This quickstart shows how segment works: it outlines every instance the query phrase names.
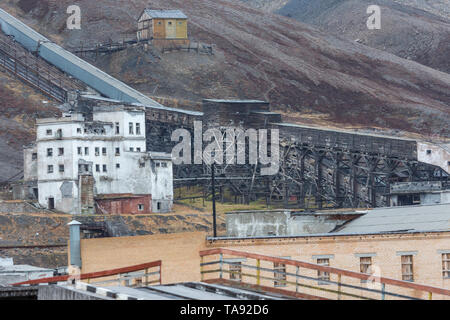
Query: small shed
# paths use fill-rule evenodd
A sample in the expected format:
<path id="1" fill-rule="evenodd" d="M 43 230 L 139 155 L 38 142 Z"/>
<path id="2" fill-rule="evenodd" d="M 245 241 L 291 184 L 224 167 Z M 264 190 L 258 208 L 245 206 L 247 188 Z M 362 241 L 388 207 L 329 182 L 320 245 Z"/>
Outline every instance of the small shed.
<path id="1" fill-rule="evenodd" d="M 138 20 L 138 26 L 137 37 L 138 41 L 149 40 L 188 40 L 187 29 L 187 17 L 181 10 L 160 10 L 144 9 Z"/>

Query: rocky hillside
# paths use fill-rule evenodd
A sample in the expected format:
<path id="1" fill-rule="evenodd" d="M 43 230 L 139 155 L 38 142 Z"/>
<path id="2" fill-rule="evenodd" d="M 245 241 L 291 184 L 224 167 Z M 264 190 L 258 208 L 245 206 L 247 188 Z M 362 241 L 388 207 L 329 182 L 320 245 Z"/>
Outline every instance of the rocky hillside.
<path id="1" fill-rule="evenodd" d="M 422 1 L 404 0 L 313 0 L 266 1 L 262 4 L 260 0 L 245 0 L 248 4 L 258 7 L 262 6 L 265 10 L 271 10 L 278 13 L 315 26 L 326 32 L 365 44 L 371 47 L 386 51 L 448 73 L 450 69 L 450 23 L 450 5 L 447 1 L 437 0 Z M 369 5 L 379 5 L 381 9 L 381 30 L 369 30 L 366 25 L 368 15 L 365 11 Z"/>
<path id="2" fill-rule="evenodd" d="M 450 137 L 449 105 L 450 101 L 450 75 L 355 42 L 342 39 L 289 18 L 251 8 L 237 0 L 157 0 L 152 2 L 152 6 L 160 8 L 179 8 L 189 16 L 189 32 L 191 38 L 214 44 L 214 57 L 185 52 L 158 54 L 145 53 L 140 47 L 133 47 L 121 52 L 97 59 L 96 65 L 147 93 L 153 95 L 198 101 L 202 98 L 256 98 L 269 100 L 275 108 L 302 117 L 312 115 L 323 124 L 331 123 L 343 126 L 384 128 L 417 132 L 425 135 L 438 134 Z M 81 41 L 86 42 L 115 40 L 134 36 L 135 20 L 148 2 L 143 0 L 82 0 L 77 2 L 82 11 L 82 30 L 66 30 L 66 8 L 74 2 L 67 0 L 4 0 L 0 6 L 12 12 L 44 34 L 65 46 L 79 46 Z"/>
<path id="3" fill-rule="evenodd" d="M 0 182 L 13 178 L 13 180 L 21 177 L 20 174 L 23 169 L 23 156 L 22 154 L 23 146 L 32 142 L 35 138 L 35 119 L 41 117 L 48 117 L 56 114 L 60 114 L 55 103 L 13 77 L 4 72 L 0 68 Z"/>

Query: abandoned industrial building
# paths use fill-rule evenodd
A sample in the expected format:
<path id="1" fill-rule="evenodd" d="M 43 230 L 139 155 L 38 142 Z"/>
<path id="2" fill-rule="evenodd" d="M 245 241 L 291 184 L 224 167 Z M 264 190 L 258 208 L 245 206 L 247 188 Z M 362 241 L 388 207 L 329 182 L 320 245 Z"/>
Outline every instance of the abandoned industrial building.
<path id="1" fill-rule="evenodd" d="M 31 197 L 36 196 L 40 204 L 46 208 L 74 214 L 87 213 L 111 214 L 122 213 L 138 213 L 167 212 L 171 210 L 173 198 L 171 154 L 147 152 L 145 133 L 145 113 L 143 107 L 117 106 L 94 107 L 90 121 L 81 113 L 64 114 L 62 118 L 37 119 L 37 135 L 36 144 L 24 149 L 25 167 L 25 189 L 32 189 Z M 129 201 L 133 206 L 122 204 Z"/>
<path id="2" fill-rule="evenodd" d="M 18 179 L 5 181 L 0 191 L 0 214 L 6 213 L 5 224 L 22 226 L 17 241 L 0 237 L 0 297 L 24 296 L 45 299 L 130 300 L 143 299 L 419 299 L 450 299 L 450 144 L 400 136 L 378 130 L 345 130 L 287 122 L 276 106 L 265 100 L 205 98 L 194 107 L 181 103 L 172 108 L 163 105 L 159 97 L 150 97 L 122 82 L 46 38 L 0 8 L 0 65 L 11 74 L 56 101 L 61 115 L 36 119 L 36 140 L 23 148 L 24 169 Z M 144 9 L 137 20 L 135 46 L 189 46 L 188 17 L 179 10 Z M 207 130 L 215 130 L 221 138 L 214 137 L 220 151 L 243 143 L 242 160 L 250 160 L 252 148 L 265 151 L 269 160 L 277 159 L 277 164 L 234 160 L 208 163 L 196 137 L 205 143 Z M 47 242 L 40 248 L 46 253 L 59 250 L 58 263 L 64 260 L 62 270 L 15 263 L 11 258 L 23 236 L 28 242 L 20 250 L 35 250 L 41 237 Z M 201 161 L 179 162 L 174 147 L 180 142 L 175 132 L 182 128 L 190 140 L 182 156 Z M 242 139 L 228 133 L 232 130 L 269 137 L 267 145 L 252 145 L 249 137 Z M 50 235 L 28 234 L 22 223 L 41 220 Z M 221 234 L 217 235 L 216 202 L 221 201 Z M 201 208 L 182 201 L 204 201 Z M 15 233 L 17 229 L 0 226 L 0 231 Z M 225 211 L 226 205 L 234 206 L 232 211 Z M 39 263 L 48 258 L 44 253 Z M 27 214 L 38 218 L 28 220 Z"/>

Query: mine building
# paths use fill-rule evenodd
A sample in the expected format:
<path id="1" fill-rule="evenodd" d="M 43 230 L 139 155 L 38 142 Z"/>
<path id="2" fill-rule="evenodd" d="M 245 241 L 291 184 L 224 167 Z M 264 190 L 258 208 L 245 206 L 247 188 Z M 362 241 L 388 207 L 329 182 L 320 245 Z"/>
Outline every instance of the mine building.
<path id="1" fill-rule="evenodd" d="M 156 42 L 174 42 L 185 45 L 189 44 L 187 29 L 187 16 L 179 10 L 157 10 L 145 9 L 139 17 L 138 22 L 138 26 L 137 37 L 138 41 L 152 40 L 156 40 Z"/>
<path id="2" fill-rule="evenodd" d="M 107 214 L 142 214 L 154 212 L 167 212 L 171 210 L 173 200 L 172 173 L 172 162 L 170 154 L 158 152 L 148 152 L 146 145 L 146 127 L 144 107 L 117 105 L 114 106 L 95 106 L 91 114 L 78 112 L 67 113 L 60 118 L 37 119 L 37 143 L 24 149 L 24 178 L 26 187 L 33 185 L 33 193 L 37 198 L 40 205 L 46 208 L 74 214 L 88 213 Z"/>

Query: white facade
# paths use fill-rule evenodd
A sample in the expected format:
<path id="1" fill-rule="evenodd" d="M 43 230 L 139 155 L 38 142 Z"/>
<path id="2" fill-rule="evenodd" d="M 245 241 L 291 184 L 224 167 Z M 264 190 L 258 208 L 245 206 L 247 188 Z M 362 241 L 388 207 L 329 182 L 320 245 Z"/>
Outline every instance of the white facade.
<path id="1" fill-rule="evenodd" d="M 147 153 L 145 131 L 145 113 L 142 107 L 109 106 L 107 107 L 95 107 L 90 121 L 84 118 L 82 114 L 76 113 L 59 118 L 37 119 L 37 138 L 36 142 L 37 156 L 37 172 L 39 203 L 43 206 L 50 209 L 54 208 L 67 213 L 80 213 L 81 208 L 79 190 L 80 174 L 92 174 L 94 181 L 94 195 L 111 194 L 125 194 L 152 195 L 154 212 L 163 212 L 170 211 L 173 203 L 172 166 L 170 155 Z M 166 163 L 163 167 L 156 168 L 157 163 Z"/>
<path id="2" fill-rule="evenodd" d="M 450 173 L 450 144 L 444 145 L 439 145 L 430 143 L 422 142 L 417 143 L 418 150 L 417 155 L 418 153 L 418 161 L 422 162 L 441 167 L 443 169 L 448 173 Z"/>

